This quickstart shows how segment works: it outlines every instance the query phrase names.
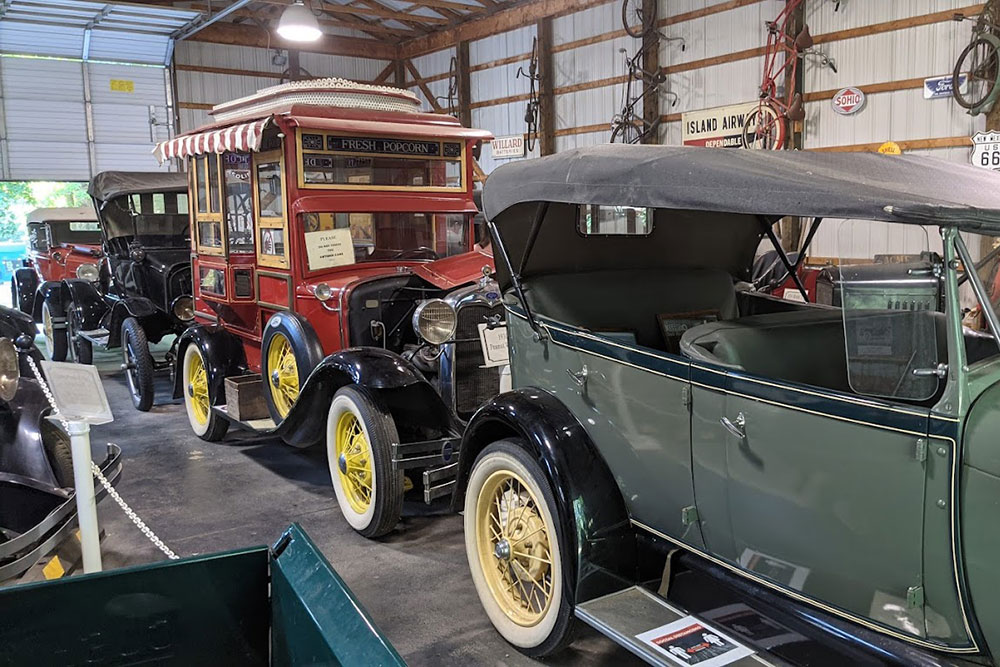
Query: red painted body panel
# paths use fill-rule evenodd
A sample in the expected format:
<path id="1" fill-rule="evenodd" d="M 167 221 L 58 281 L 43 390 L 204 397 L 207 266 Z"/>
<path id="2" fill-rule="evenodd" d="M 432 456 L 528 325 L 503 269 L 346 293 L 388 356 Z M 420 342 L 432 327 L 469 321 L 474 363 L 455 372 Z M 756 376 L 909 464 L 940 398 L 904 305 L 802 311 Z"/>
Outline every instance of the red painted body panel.
<path id="1" fill-rule="evenodd" d="M 57 281 L 76 277 L 76 270 L 82 264 L 87 263 L 100 264 L 102 253 L 100 244 L 61 244 L 51 247 L 46 253 L 29 251 L 29 259 L 37 274 L 40 282 L 51 281 Z"/>
<path id="2" fill-rule="evenodd" d="M 491 273 L 496 269 L 491 251 L 477 247 L 474 251 L 415 266 L 413 272 L 437 287 L 448 290 L 477 280 L 483 276 L 483 267 L 488 266 Z"/>
<path id="3" fill-rule="evenodd" d="M 815 302 L 816 298 L 816 284 L 820 269 L 805 267 L 801 267 L 798 272 L 808 295 L 808 302 Z M 780 285 L 775 288 L 771 293 L 775 296 L 792 300 L 801 300 L 801 295 L 794 281 L 790 276 Z"/>

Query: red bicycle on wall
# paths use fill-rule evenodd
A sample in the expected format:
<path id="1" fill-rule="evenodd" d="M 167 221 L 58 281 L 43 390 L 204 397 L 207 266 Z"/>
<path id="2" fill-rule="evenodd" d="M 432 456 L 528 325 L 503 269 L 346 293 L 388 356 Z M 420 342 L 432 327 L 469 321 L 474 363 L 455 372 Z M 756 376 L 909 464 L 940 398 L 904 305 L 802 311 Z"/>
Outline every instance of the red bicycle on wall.
<path id="1" fill-rule="evenodd" d="M 806 24 L 794 36 L 790 34 L 795 12 L 804 0 L 789 0 L 775 21 L 767 22 L 768 38 L 764 56 L 764 73 L 759 95 L 759 106 L 747 114 L 742 131 L 744 148 L 779 150 L 784 148 L 788 132 L 789 122 L 802 120 L 805 116 L 801 94 L 797 91 L 796 75 L 801 57 L 814 44 Z M 822 56 L 825 64 L 835 68 L 830 58 Z M 779 85 L 779 77 L 789 82 L 787 86 Z M 783 61 L 778 56 L 784 56 Z"/>

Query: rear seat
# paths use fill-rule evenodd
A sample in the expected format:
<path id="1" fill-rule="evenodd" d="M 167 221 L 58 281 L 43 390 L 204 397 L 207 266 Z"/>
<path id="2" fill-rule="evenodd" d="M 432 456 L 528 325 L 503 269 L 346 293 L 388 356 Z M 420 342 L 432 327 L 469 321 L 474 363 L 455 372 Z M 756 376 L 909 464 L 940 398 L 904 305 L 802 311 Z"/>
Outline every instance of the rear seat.
<path id="1" fill-rule="evenodd" d="M 658 315 L 713 311 L 720 320 L 729 320 L 739 316 L 733 279 L 725 271 L 705 269 L 647 269 L 598 271 L 533 277 L 526 286 L 526 296 L 533 311 L 560 322 L 598 332 L 633 332 L 639 345 L 662 350 L 667 347 L 660 329 Z"/>
<path id="2" fill-rule="evenodd" d="M 688 330 L 680 340 L 681 353 L 692 360 L 708 362 L 762 376 L 853 393 L 848 380 L 843 314 L 840 310 L 818 310 L 759 315 L 726 322 L 707 323 Z M 939 360 L 947 360 L 946 318 L 943 314 L 927 312 L 934 319 Z"/>

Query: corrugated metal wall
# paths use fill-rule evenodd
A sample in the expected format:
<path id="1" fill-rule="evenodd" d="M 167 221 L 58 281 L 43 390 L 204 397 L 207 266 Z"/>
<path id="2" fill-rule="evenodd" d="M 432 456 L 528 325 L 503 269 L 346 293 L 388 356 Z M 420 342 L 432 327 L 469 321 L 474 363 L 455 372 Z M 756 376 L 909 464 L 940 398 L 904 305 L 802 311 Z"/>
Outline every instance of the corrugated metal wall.
<path id="1" fill-rule="evenodd" d="M 205 107 L 251 94 L 262 88 L 279 84 L 284 67 L 277 67 L 272 62 L 273 50 L 199 42 L 184 41 L 177 44 L 175 51 L 177 101 L 180 115 L 180 131 L 192 130 L 211 121 Z M 387 61 L 309 53 L 300 53 L 300 67 L 315 77 L 340 77 L 360 81 L 371 81 L 388 65 Z M 207 67 L 229 70 L 243 70 L 248 74 L 218 73 L 186 70 L 185 67 Z"/>

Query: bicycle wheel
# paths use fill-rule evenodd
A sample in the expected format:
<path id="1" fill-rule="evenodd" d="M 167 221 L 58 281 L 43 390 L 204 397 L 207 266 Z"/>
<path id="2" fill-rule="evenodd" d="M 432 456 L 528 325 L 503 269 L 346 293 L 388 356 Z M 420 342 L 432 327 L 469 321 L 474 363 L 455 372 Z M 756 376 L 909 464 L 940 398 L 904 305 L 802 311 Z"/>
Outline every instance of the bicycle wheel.
<path id="1" fill-rule="evenodd" d="M 786 123 L 784 117 L 780 115 L 774 107 L 769 104 L 763 103 L 748 113 L 743 126 L 742 139 L 743 147 L 749 149 L 780 150 L 784 148 L 786 133 Z"/>
<path id="2" fill-rule="evenodd" d="M 979 33 L 964 49 L 957 60 L 953 74 L 953 97 L 965 109 L 977 109 L 995 100 L 1000 88 L 997 84 L 1000 76 L 1000 39 L 989 33 Z M 965 92 L 959 84 L 963 74 L 967 79 Z"/>
<path id="3" fill-rule="evenodd" d="M 642 0 L 622 0 L 622 20 L 623 26 L 627 34 L 634 38 L 640 38 L 647 34 L 654 26 L 647 25 L 647 21 L 642 9 L 643 4 Z"/>

